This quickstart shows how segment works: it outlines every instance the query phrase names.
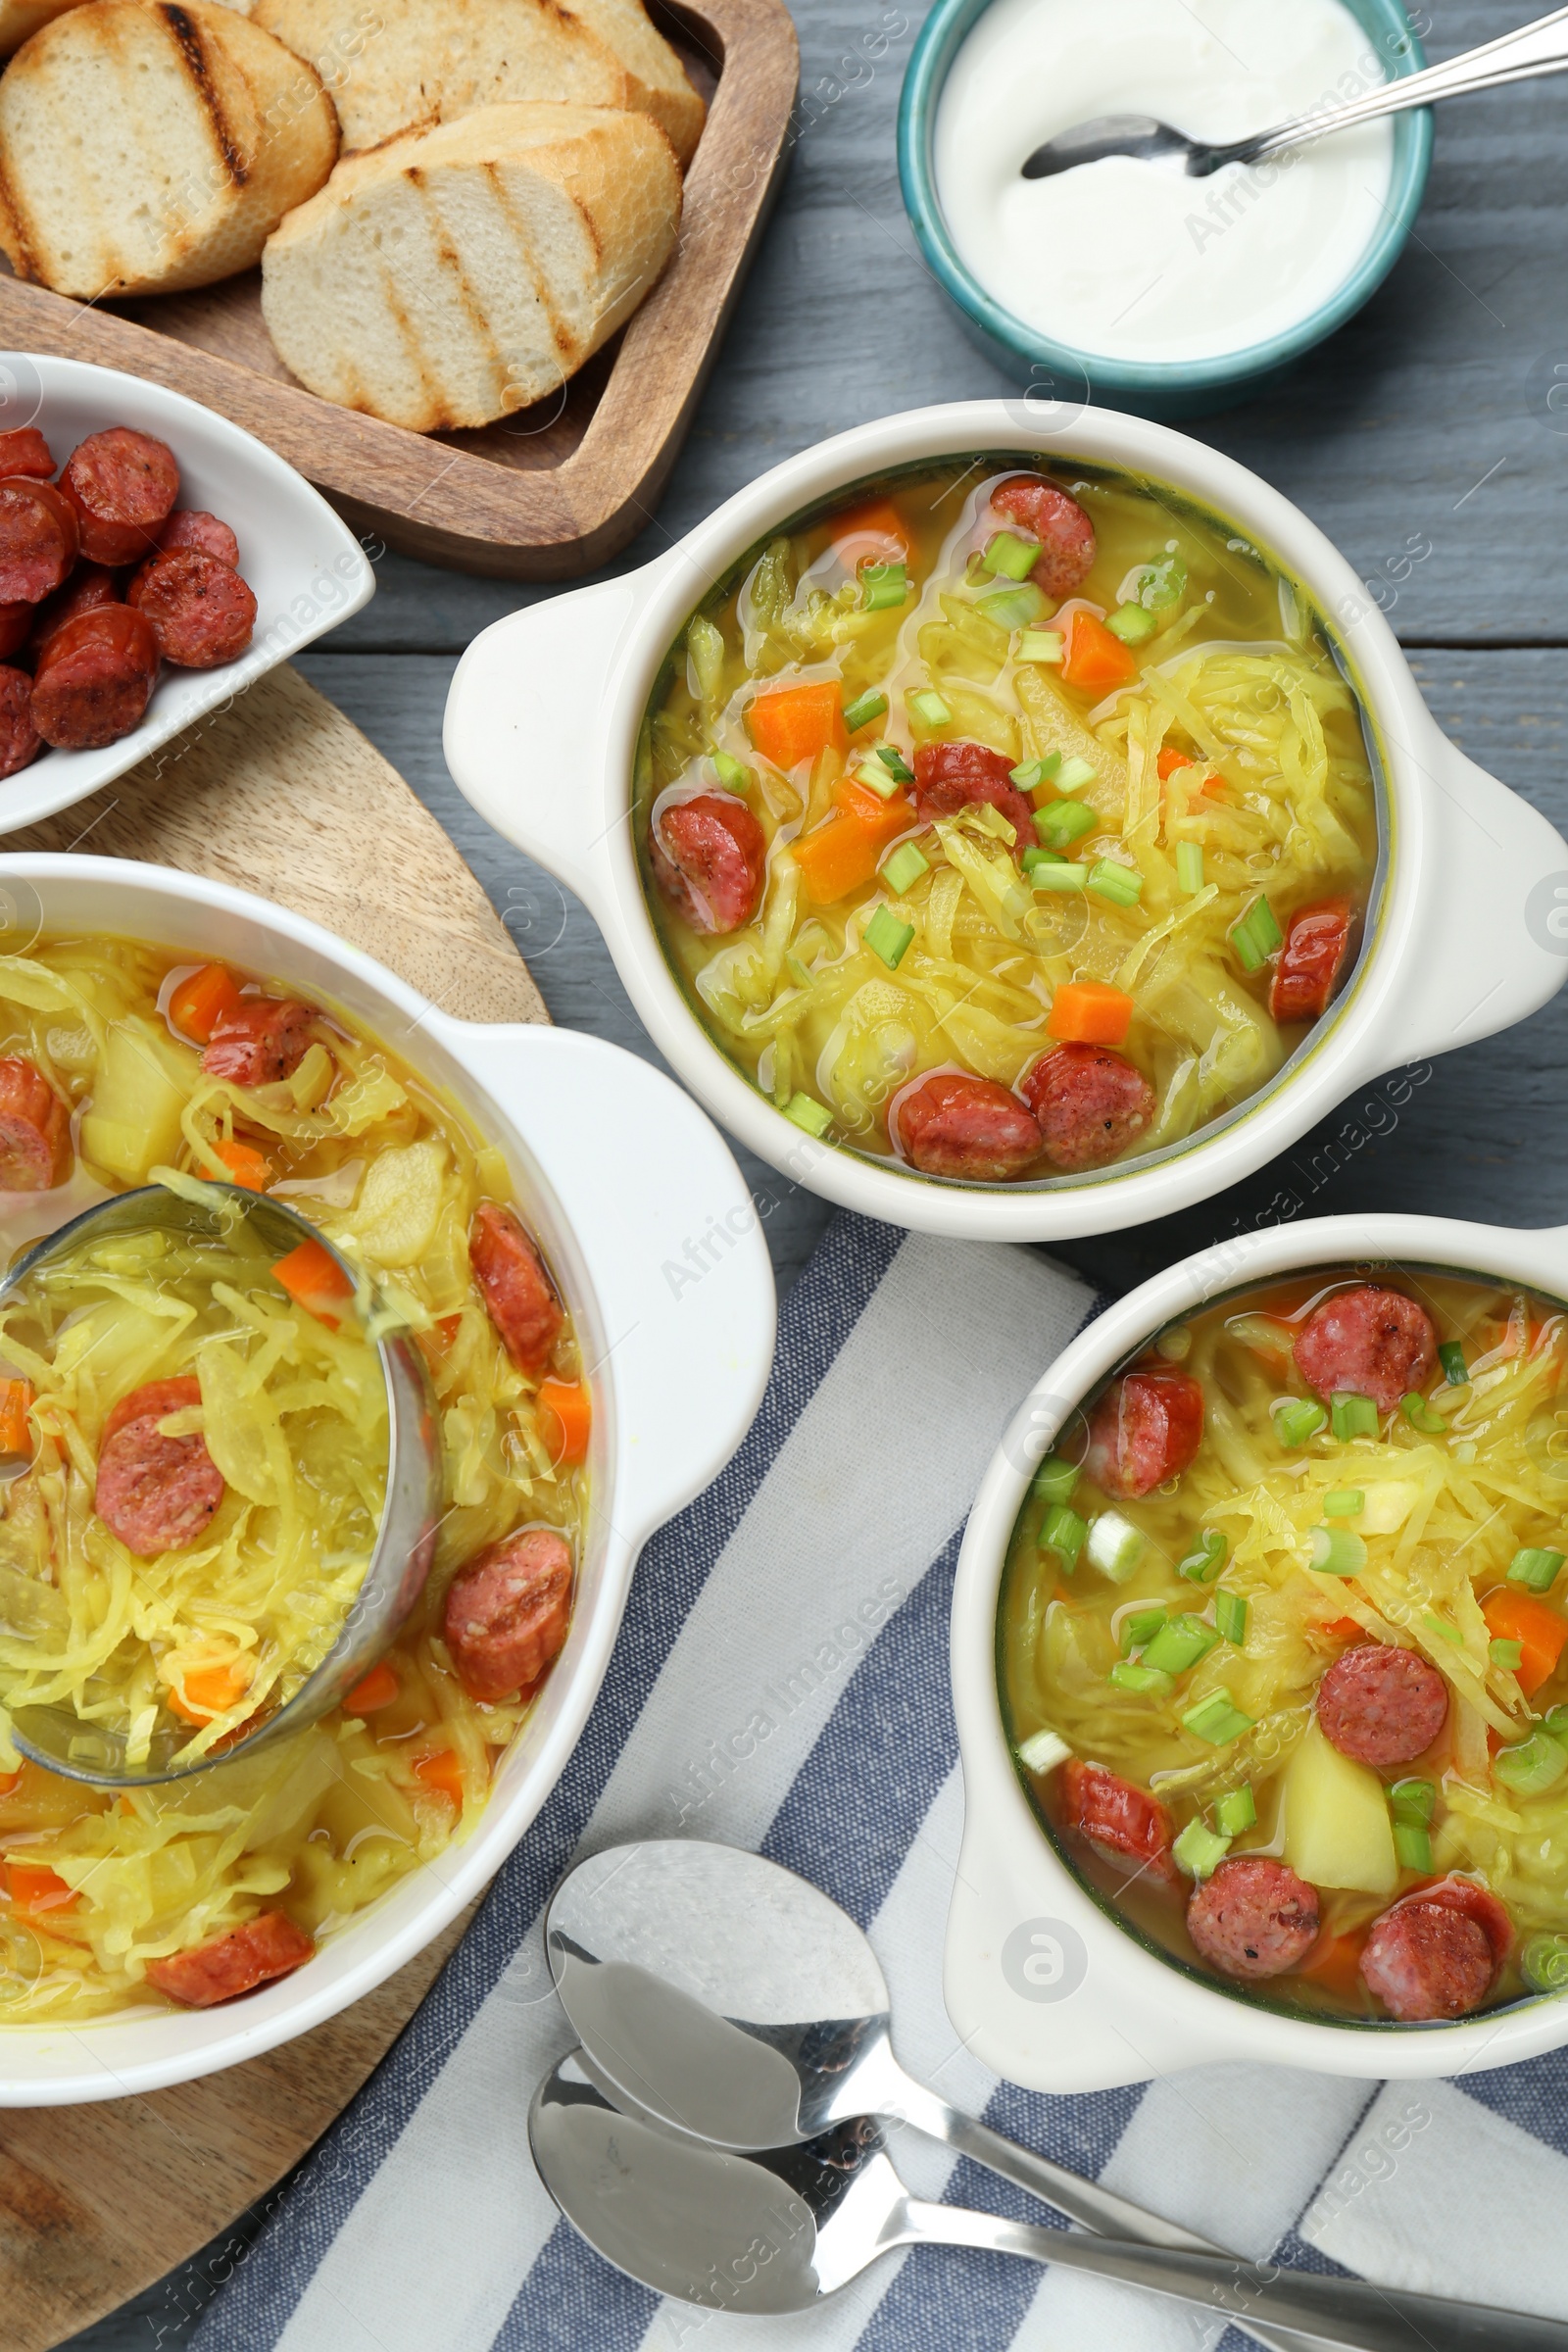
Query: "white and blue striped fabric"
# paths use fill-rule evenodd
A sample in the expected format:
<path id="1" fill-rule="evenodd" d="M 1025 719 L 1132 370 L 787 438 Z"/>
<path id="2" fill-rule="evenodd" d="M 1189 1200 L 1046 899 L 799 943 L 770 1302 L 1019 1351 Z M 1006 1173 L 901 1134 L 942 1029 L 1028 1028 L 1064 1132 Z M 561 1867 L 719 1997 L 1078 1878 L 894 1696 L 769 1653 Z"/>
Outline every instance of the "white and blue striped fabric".
<path id="1" fill-rule="evenodd" d="M 1243 2252 L 1561 2316 L 1568 2303 L 1568 2064 L 1561 2056 L 1446 2083 L 1392 2085 L 1219 2066 L 1100 2095 L 1040 2097 L 999 2082 L 957 2042 L 940 1999 L 941 1952 L 963 1804 L 946 1660 L 950 1592 L 967 1505 L 1002 1429 L 1028 1389 L 1096 1305 L 1083 1284 L 1024 1250 L 934 1242 L 841 1215 L 785 1308 L 775 1370 L 758 1421 L 730 1469 L 644 1552 L 612 1667 L 578 1752 L 407 2033 L 280 2199 L 255 2248 L 197 2328 L 195 2352 L 1184 2352 L 1221 2326 L 1155 2299 L 1003 2257 L 927 2249 L 888 2260 L 815 2315 L 750 2321 L 663 2302 L 604 2265 L 558 2217 L 529 2163 L 525 2119 L 534 2083 L 573 2039 L 550 1988 L 539 1936 L 543 1905 L 574 1853 L 640 1835 L 703 1835 L 755 1847 L 819 1884 L 867 1928 L 893 1988 L 896 2040 L 909 2069 L 1003 2131 Z M 904 2132 L 897 2158 L 915 2191 L 1028 2218 L 1054 2218 L 988 2174 Z M 1246 2339 L 1229 2329 L 1215 2352 L 1241 2352 Z"/>

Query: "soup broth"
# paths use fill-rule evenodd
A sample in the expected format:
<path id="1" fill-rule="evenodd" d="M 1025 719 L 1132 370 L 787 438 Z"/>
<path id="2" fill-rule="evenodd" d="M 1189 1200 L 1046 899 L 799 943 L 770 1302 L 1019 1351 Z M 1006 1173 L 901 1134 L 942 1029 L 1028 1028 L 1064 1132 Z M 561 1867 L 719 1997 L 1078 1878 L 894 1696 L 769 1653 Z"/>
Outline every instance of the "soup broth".
<path id="1" fill-rule="evenodd" d="M 1233 1990 L 1334 2021 L 1433 2023 L 1568 1984 L 1568 1615 L 1564 1614 L 1568 1499 L 1568 1314 L 1530 1291 L 1416 1269 L 1305 1274 L 1221 1301 L 1171 1331 L 1086 1404 L 1036 1478 L 1010 1544 L 999 1609 L 999 1666 L 1004 1711 L 1022 1781 L 1045 1832 L 1107 1908 L 1150 1944 Z"/>
<path id="2" fill-rule="evenodd" d="M 1379 850 L 1376 800 L 1360 710 L 1317 615 L 1259 549 L 1153 484 L 1063 465 L 1048 472 L 984 456 L 908 475 L 802 520 L 751 553 L 691 620 L 657 684 L 641 742 L 633 821 L 650 902 L 666 954 L 696 1014 L 736 1067 L 808 1132 L 941 1179 L 986 1184 L 1077 1179 L 1191 1139 L 1266 1087 L 1348 984 L 1368 912 Z"/>

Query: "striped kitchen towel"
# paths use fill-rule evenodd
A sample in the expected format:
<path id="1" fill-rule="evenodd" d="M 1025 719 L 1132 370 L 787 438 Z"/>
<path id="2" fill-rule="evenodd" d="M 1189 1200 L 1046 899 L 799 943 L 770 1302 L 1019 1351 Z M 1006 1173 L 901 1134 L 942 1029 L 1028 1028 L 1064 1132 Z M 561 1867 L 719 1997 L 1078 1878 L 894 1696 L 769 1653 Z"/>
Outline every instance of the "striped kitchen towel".
<path id="1" fill-rule="evenodd" d="M 951 1587 L 967 1505 L 1002 1430 L 1029 1387 L 1095 1309 L 1083 1284 L 1025 1250 L 931 1241 L 842 1214 L 784 1308 L 775 1371 L 754 1430 L 723 1477 L 647 1546 L 610 1674 L 577 1753 L 407 2033 L 281 2196 L 252 2252 L 208 2307 L 192 2340 L 197 2352 L 652 2352 L 699 2343 L 703 2352 L 1173 2352 L 1213 2340 L 1219 2324 L 1161 2301 L 1001 2256 L 925 2249 L 887 2260 L 815 2315 L 750 2321 L 663 2302 L 610 2269 L 560 2221 L 530 2164 L 525 2122 L 533 2085 L 573 2038 L 550 1988 L 540 1941 L 543 1905 L 576 1851 L 636 1837 L 688 1833 L 752 1845 L 822 1886 L 868 1929 L 893 1989 L 897 2043 L 907 2066 L 953 2102 L 1134 2198 L 1242 2251 L 1558 2315 L 1568 2309 L 1568 2243 L 1549 2218 L 1568 2209 L 1568 2063 L 1559 2057 L 1451 2082 L 1389 2086 L 1231 2065 L 1098 2095 L 1042 2097 L 1000 2083 L 957 2042 L 940 1998 L 941 1954 L 963 1803 L 946 1663 Z M 1042 2210 L 990 2175 L 904 2133 L 899 2163 L 916 2192 L 1036 2219 Z"/>

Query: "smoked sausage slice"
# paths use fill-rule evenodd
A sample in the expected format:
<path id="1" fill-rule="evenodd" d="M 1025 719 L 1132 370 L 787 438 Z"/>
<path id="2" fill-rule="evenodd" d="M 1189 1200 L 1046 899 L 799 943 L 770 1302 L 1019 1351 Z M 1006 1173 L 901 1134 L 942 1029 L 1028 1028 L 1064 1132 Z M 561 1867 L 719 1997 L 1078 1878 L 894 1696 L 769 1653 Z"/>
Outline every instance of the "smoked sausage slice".
<path id="1" fill-rule="evenodd" d="M 237 569 L 239 561 L 238 542 L 230 526 L 206 511 L 176 509 L 156 534 L 156 545 L 162 552 L 185 547 L 197 549 Z"/>
<path id="2" fill-rule="evenodd" d="M 1299 1966 L 1319 1936 L 1320 1911 L 1317 1891 L 1281 1861 L 1263 1854 L 1245 1854 L 1224 1859 L 1209 1878 L 1196 1886 L 1187 1910 L 1188 1932 L 1200 1956 L 1225 1975 L 1244 1980 L 1260 1980 L 1288 1973 Z"/>
<path id="3" fill-rule="evenodd" d="M 720 794 L 703 794 L 665 807 L 651 836 L 652 862 L 657 882 L 675 909 L 696 930 L 719 934 L 739 929 L 752 919 L 760 897 L 767 848 L 760 824 L 743 802 Z"/>
<path id="4" fill-rule="evenodd" d="M 535 1528 L 521 1531 L 487 1548 L 458 1574 L 448 1592 L 443 1620 L 443 1635 L 461 1680 L 474 1698 L 492 1701 L 531 1689 L 560 1651 L 568 1628 L 573 1575 L 571 1550 L 565 1539 L 555 1529 Z"/>
<path id="5" fill-rule="evenodd" d="M 34 664 L 44 658 L 47 648 L 60 628 L 83 612 L 122 602 L 120 586 L 113 573 L 102 565 L 79 563 L 68 581 L 36 608 L 17 608 L 32 612 L 31 636 Z"/>
<path id="6" fill-rule="evenodd" d="M 1041 476 L 1014 476 L 993 493 L 991 505 L 1020 535 L 1040 541 L 1042 550 L 1029 576 L 1048 596 L 1063 599 L 1079 587 L 1093 566 L 1097 552 L 1096 534 L 1088 514 L 1067 492 Z"/>
<path id="7" fill-rule="evenodd" d="M 0 1057 L 0 1191 L 35 1192 L 49 1190 L 63 1181 L 70 1165 L 69 1111 L 30 1060 L 20 1056 Z"/>
<path id="8" fill-rule="evenodd" d="M 1335 898 L 1298 910 L 1291 919 L 1270 986 L 1269 1008 L 1274 1021 L 1284 1023 L 1318 1020 L 1328 1008 L 1348 950 L 1352 920 L 1351 902 L 1346 898 Z"/>
<path id="9" fill-rule="evenodd" d="M 194 1377 L 177 1377 L 146 1383 L 119 1402 L 108 1415 L 100 1445 L 94 1509 L 130 1551 L 143 1558 L 191 1544 L 206 1530 L 223 1497 L 224 1482 L 200 1434 L 164 1435 L 158 1426 L 166 1417 L 201 1403 L 200 1384 Z"/>
<path id="10" fill-rule="evenodd" d="M 1310 1314 L 1295 1341 L 1294 1357 L 1301 1376 L 1321 1395 L 1348 1392 L 1370 1396 L 1381 1411 L 1392 1411 L 1405 1393 L 1422 1389 L 1437 1360 L 1437 1334 L 1431 1318 L 1417 1302 L 1396 1290 L 1369 1285 L 1334 1294 Z"/>
<path id="11" fill-rule="evenodd" d="M 1464 2016 L 1482 2006 L 1496 1973 L 1492 1946 L 1480 1924 L 1447 1905 L 1416 1900 L 1396 1905 L 1374 1922 L 1358 1963 L 1364 1982 L 1393 2017 L 1401 2021 L 1428 2021 Z"/>
<path id="12" fill-rule="evenodd" d="M 0 660 L 7 660 L 25 645 L 33 630 L 37 609 L 24 602 L 0 605 Z"/>
<path id="13" fill-rule="evenodd" d="M 151 551 L 158 531 L 173 508 L 178 488 L 178 467 L 172 452 L 164 442 L 125 426 L 115 426 L 88 437 L 74 449 L 60 475 L 60 487 L 79 517 L 81 552 L 90 561 L 114 566 L 137 562 Z"/>
<path id="14" fill-rule="evenodd" d="M 158 553 L 136 573 L 127 591 L 127 603 L 147 615 L 164 659 L 180 666 L 199 668 L 217 666 L 236 659 L 251 642 L 257 611 L 255 594 L 231 564 L 197 548 L 185 547 Z"/>
<path id="15" fill-rule="evenodd" d="M 147 1979 L 160 1992 L 184 2006 L 202 2008 L 231 1999 L 292 1971 L 315 1954 L 315 1940 L 281 1912 L 263 1912 L 251 1921 L 197 1948 L 147 1963 Z"/>
<path id="16" fill-rule="evenodd" d="M 896 1108 L 897 1139 L 910 1162 L 925 1174 L 992 1183 L 1016 1177 L 1042 1152 L 1042 1136 L 1037 1122 L 1016 1097 L 994 1081 L 967 1075 L 937 1073 L 902 1097 Z"/>
<path id="17" fill-rule="evenodd" d="M 55 462 L 42 432 L 36 426 L 26 426 L 0 433 L 0 477 L 25 477 L 52 479 L 56 470 Z"/>
<path id="18" fill-rule="evenodd" d="M 317 1011 L 309 1003 L 291 999 L 242 998 L 237 1008 L 222 1015 L 200 1059 L 204 1073 L 249 1089 L 276 1082 L 292 1076 L 308 1050 Z"/>
<path id="19" fill-rule="evenodd" d="M 1198 1381 L 1173 1368 L 1129 1372 L 1106 1388 L 1093 1410 L 1083 1468 L 1106 1494 L 1137 1498 L 1186 1470 L 1197 1454 L 1203 1431 L 1203 1393 Z"/>
<path id="20" fill-rule="evenodd" d="M 1036 843 L 1032 806 L 1010 779 L 1011 762 L 1003 755 L 974 740 L 923 743 L 913 751 L 916 813 L 925 824 L 954 814 L 966 806 L 985 803 L 997 808 L 1013 826 L 1016 837 L 1013 847 L 1015 856 Z"/>
<path id="21" fill-rule="evenodd" d="M 47 482 L 20 477 L 0 480 L 0 603 L 37 603 L 62 585 L 73 568 L 79 551 L 79 529 L 76 512 L 58 488 Z"/>
<path id="22" fill-rule="evenodd" d="M 62 749 L 98 749 L 122 738 L 140 724 L 156 682 L 160 659 L 153 631 L 143 615 L 116 603 L 83 612 L 55 630 L 38 662 L 31 694 L 31 719 L 45 742 Z"/>
<path id="23" fill-rule="evenodd" d="M 1168 1810 L 1148 1792 L 1100 1765 L 1070 1756 L 1061 1767 L 1060 1786 L 1064 1806 L 1064 1825 L 1082 1834 L 1105 1858 L 1124 1868 L 1130 1866 L 1163 1883 L 1173 1883 L 1177 1874 L 1171 1854 L 1173 1824 Z"/>
<path id="24" fill-rule="evenodd" d="M 0 778 L 7 777 L 25 767 L 38 755 L 42 740 L 33 719 L 31 707 L 32 681 L 24 670 L 9 665 L 0 665 Z"/>
<path id="25" fill-rule="evenodd" d="M 1122 1154 L 1152 1125 L 1156 1102 L 1152 1086 L 1131 1061 L 1108 1048 L 1069 1042 L 1043 1055 L 1025 1075 L 1019 1090 L 1040 1126 L 1047 1154 L 1056 1166 L 1072 1171 L 1101 1166 Z"/>
<path id="26" fill-rule="evenodd" d="M 1438 1738 L 1448 1716 L 1448 1688 L 1441 1672 L 1415 1650 L 1376 1642 L 1356 1645 L 1341 1654 L 1326 1670 L 1318 1688 L 1317 1717 L 1325 1737 L 1346 1756 L 1381 1771 L 1412 1762 Z"/>
<path id="27" fill-rule="evenodd" d="M 510 1356 L 520 1370 L 533 1375 L 544 1368 L 564 1322 L 564 1314 L 536 1248 L 514 1212 L 488 1199 L 477 1205 L 469 1230 L 469 1261 L 488 1313 Z"/>

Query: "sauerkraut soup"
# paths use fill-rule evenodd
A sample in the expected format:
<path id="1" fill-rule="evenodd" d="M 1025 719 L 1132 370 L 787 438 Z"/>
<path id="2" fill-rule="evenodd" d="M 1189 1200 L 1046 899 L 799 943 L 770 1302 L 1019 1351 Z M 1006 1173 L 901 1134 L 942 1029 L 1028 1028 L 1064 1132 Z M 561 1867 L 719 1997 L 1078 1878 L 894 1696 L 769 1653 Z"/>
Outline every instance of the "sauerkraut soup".
<path id="1" fill-rule="evenodd" d="M 0 1450 L 29 1465 L 0 1495 L 0 1687 L 14 1698 L 71 1700 L 86 1722 L 178 1722 L 211 1767 L 179 1783 L 109 1793 L 55 1775 L 16 1753 L 0 1716 L 0 2020 L 74 2020 L 153 1999 L 206 2007 L 297 1967 L 331 1930 L 472 1828 L 497 1765 L 566 1636 L 586 1496 L 590 1397 L 569 1317 L 542 1256 L 512 1206 L 506 1160 L 382 1042 L 272 980 L 128 941 L 47 937 L 24 955 L 0 954 L 0 1209 L 13 1250 L 106 1196 L 162 1181 L 177 1190 L 214 1179 L 278 1195 L 322 1232 L 276 1262 L 197 1263 L 188 1237 L 135 1236 L 74 1253 L 19 1298 L 1 1335 Z M 427 1589 L 394 1644 L 330 1716 L 260 1752 L 222 1760 L 223 1741 L 290 1693 L 338 1631 L 370 1556 L 386 1473 L 385 1390 L 368 1333 L 407 1331 L 425 1356 L 439 1414 L 446 1499 Z"/>
<path id="2" fill-rule="evenodd" d="M 1528 1292 L 1420 1268 L 1314 1272 L 1233 1297 L 1169 1330 L 1086 1404 L 1036 1476 L 1010 1544 L 999 1609 L 999 1665 L 1004 1711 L 1020 1777 L 1046 1833 L 1104 1906 L 1162 1954 L 1239 1993 L 1334 2022 L 1435 2024 L 1568 1985 L 1568 1311 Z"/>
<path id="3" fill-rule="evenodd" d="M 909 474 L 799 521 L 748 555 L 692 617 L 656 684 L 639 751 L 633 821 L 649 899 L 665 952 L 696 1014 L 732 1062 L 807 1132 L 936 1177 L 987 1184 L 1075 1181 L 1192 1139 L 1266 1088 L 1344 991 L 1356 965 L 1378 869 L 1379 817 L 1367 728 L 1321 619 L 1262 550 L 1174 493 L 1106 469 L 981 457 Z"/>

